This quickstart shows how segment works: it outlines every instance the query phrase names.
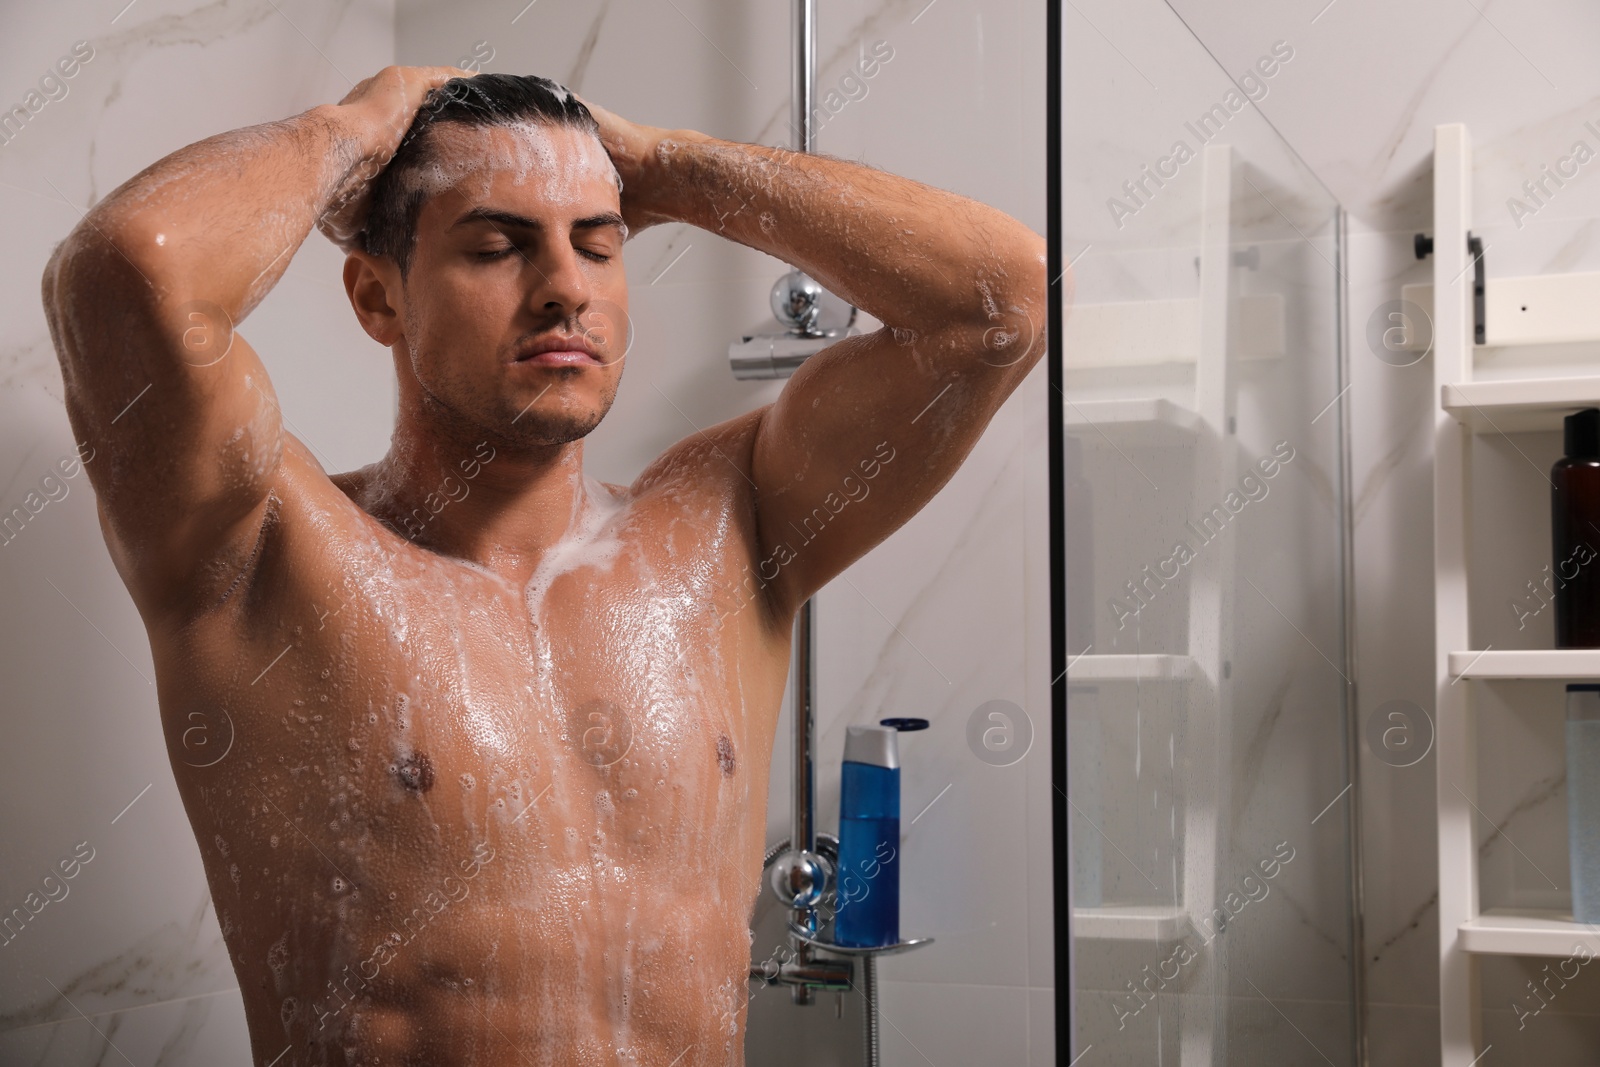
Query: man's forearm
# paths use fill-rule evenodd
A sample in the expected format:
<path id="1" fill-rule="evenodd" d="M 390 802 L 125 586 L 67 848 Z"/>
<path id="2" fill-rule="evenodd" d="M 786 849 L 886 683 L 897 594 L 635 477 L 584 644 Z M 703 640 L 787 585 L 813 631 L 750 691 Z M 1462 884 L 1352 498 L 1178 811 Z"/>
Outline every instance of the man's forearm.
<path id="1" fill-rule="evenodd" d="M 162 295 L 201 298 L 221 306 L 236 323 L 269 292 L 316 221 L 348 188 L 364 150 L 336 105 L 324 105 L 284 120 L 230 131 L 182 148 L 147 168 L 95 205 L 63 245 L 63 253 L 111 242 Z"/>
<path id="2" fill-rule="evenodd" d="M 653 157 L 648 209 L 653 213 L 717 232 L 798 266 L 835 293 L 890 325 L 919 333 L 951 324 L 995 325 L 1034 313 L 1044 296 L 1044 241 L 1012 217 L 967 198 L 848 161 L 714 139 L 691 131 L 671 131 Z"/>

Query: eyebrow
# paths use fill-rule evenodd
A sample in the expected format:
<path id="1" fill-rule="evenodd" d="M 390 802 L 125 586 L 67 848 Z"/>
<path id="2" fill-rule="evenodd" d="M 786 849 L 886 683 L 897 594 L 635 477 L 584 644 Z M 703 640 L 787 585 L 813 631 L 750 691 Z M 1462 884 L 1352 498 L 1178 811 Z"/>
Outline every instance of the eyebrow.
<path id="1" fill-rule="evenodd" d="M 520 229 L 542 230 L 546 227 L 538 220 L 500 209 L 480 206 L 469 210 L 456 219 L 447 229 L 453 230 L 480 221 Z M 612 226 L 624 232 L 626 228 L 622 215 L 608 211 L 583 217 L 573 221 L 570 228 L 576 231 Z"/>

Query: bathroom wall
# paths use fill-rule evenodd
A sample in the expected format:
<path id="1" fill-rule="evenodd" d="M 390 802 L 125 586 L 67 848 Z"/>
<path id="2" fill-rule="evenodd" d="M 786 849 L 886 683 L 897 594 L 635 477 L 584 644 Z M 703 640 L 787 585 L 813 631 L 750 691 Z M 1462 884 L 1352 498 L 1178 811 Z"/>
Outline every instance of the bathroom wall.
<path id="1" fill-rule="evenodd" d="M 143 626 L 106 552 L 88 479 L 80 470 L 0 551 L 0 657 L 7 735 L 0 756 L 0 906 L 9 914 L 64 860 L 86 858 L 71 881 L 0 949 L 0 1063 L 68 1065 L 120 1062 L 206 1065 L 246 1062 L 248 1051 L 242 1007 L 159 729 L 152 666 Z M 0 194 L 7 230 L 0 317 L 8 326 L 0 366 L 0 507 L 17 507 L 75 444 L 63 409 L 61 375 L 40 304 L 39 279 L 50 252 L 91 204 L 166 153 L 220 131 L 281 118 L 333 100 L 394 56 L 391 0 L 362 0 L 332 6 L 301 0 L 201 4 L 192 0 L 117 0 L 112 3 L 10 6 L 0 36 L 0 100 L 16 105 L 78 40 L 93 49 L 65 85 L 0 150 Z M 263 356 L 290 424 L 332 470 L 350 469 L 384 452 L 394 411 L 392 364 L 356 325 L 337 277 L 343 255 L 314 234 L 243 331 Z"/>
<path id="2" fill-rule="evenodd" d="M 789 3 L 540 0 L 535 4 L 279 0 L 115 0 L 109 3 L 8 11 L 0 90 L 19 103 L 46 68 L 84 39 L 94 56 L 0 153 L 0 188 L 12 230 L 0 302 L 10 326 L 0 380 L 0 505 L 15 506 L 74 445 L 61 402 L 61 378 L 38 301 L 38 276 L 51 249 L 92 202 L 165 153 L 211 134 L 332 102 L 386 62 L 461 64 L 474 57 L 486 70 L 548 74 L 629 118 L 741 140 L 788 144 Z M 883 963 L 884 1062 L 1052 1063 L 1048 570 L 1044 372 L 1041 365 L 1005 406 L 962 469 L 926 510 L 820 595 L 819 822 L 832 830 L 844 725 L 896 714 L 930 718 L 932 729 L 905 737 L 904 934 L 936 937 L 935 946 Z M 0 551 L 9 743 L 0 747 L 0 806 L 14 814 L 0 830 L 0 899 L 8 910 L 81 843 L 93 851 L 62 901 L 49 904 L 0 954 L 0 1063 L 239 1063 L 247 1050 L 241 1004 L 160 738 L 145 631 L 105 553 L 87 480 L 79 476 Z M 819 3 L 819 94 L 827 93 L 878 40 L 894 54 L 819 130 L 818 148 L 976 197 L 1044 232 L 1044 7 L 967 0 Z M 774 399 L 782 383 L 735 382 L 725 359 L 729 341 L 768 322 L 767 291 L 784 268 L 775 260 L 683 226 L 658 226 L 626 249 L 637 341 L 614 411 L 586 445 L 590 473 L 624 483 L 664 448 L 699 428 Z M 381 457 L 395 411 L 390 357 L 357 328 L 338 280 L 341 255 L 313 233 L 277 287 L 242 327 L 270 371 L 289 424 L 332 472 Z M 797 1009 L 782 989 L 756 991 L 751 1006 L 750 1062 L 857 1063 L 858 997 Z M 967 747 L 967 720 L 991 699 L 1015 703 L 1035 734 L 1024 758 L 992 767 Z M 767 838 L 786 834 L 788 744 L 780 727 Z M 757 914 L 757 958 L 778 942 L 777 914 Z"/>
<path id="3" fill-rule="evenodd" d="M 1429 358 L 1406 368 L 1378 359 L 1367 340 L 1369 324 L 1408 283 L 1432 283 L 1432 263 L 1413 258 L 1412 234 L 1431 230 L 1431 154 L 1435 124 L 1465 122 L 1473 145 L 1474 232 L 1484 235 L 1488 277 L 1600 269 L 1600 182 L 1591 163 L 1540 207 L 1520 190 L 1582 140 L 1600 150 L 1587 121 L 1600 122 L 1600 76 L 1590 47 L 1600 33 L 1600 11 L 1580 0 L 1505 2 L 1322 0 L 1289 6 L 1259 0 L 1173 0 L 1173 5 L 1226 69 L 1240 69 L 1275 39 L 1290 41 L 1297 56 L 1257 106 L 1350 212 L 1347 326 L 1351 375 L 1357 687 L 1361 723 L 1389 700 L 1407 700 L 1432 713 L 1432 367 Z M 1435 760 L 1397 768 L 1364 749 L 1361 773 L 1364 807 L 1366 953 L 1371 1063 L 1382 1066 L 1438 1062 Z M 1567 870 L 1559 686 L 1524 689 L 1496 685 L 1481 706 L 1483 898 L 1487 906 L 1565 890 Z M 1508 647 L 1549 646 L 1549 630 L 1518 634 L 1510 604 L 1548 561 L 1547 491 L 1540 474 L 1558 455 L 1555 434 L 1480 439 L 1474 459 L 1492 487 L 1474 531 L 1500 548 L 1475 564 L 1474 628 L 1498 626 Z M 1485 1041 L 1495 1046 L 1484 1063 L 1591 1064 L 1600 1036 L 1593 986 L 1573 987 L 1520 1027 L 1511 1005 L 1534 1008 L 1524 984 L 1544 963 L 1490 957 L 1482 969 Z M 1515 196 L 1532 214 L 1508 203 Z"/>

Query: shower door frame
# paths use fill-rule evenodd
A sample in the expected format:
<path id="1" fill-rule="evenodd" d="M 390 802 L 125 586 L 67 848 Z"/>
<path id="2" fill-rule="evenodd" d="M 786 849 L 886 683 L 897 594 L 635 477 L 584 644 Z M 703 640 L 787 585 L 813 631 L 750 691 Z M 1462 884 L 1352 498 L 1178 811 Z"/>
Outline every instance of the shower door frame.
<path id="1" fill-rule="evenodd" d="M 1079 1054 L 1074 1046 L 1076 974 L 1075 970 L 1072 886 L 1072 846 L 1068 808 L 1067 717 L 1067 686 L 1065 539 L 1064 405 L 1056 399 L 1064 395 L 1063 352 L 1065 254 L 1062 229 L 1062 4 L 1049 0 L 1047 7 L 1046 48 L 1046 204 L 1049 282 L 1047 309 L 1047 413 L 1050 573 L 1051 654 L 1050 719 L 1052 846 L 1054 901 L 1054 1010 L 1056 1063 L 1070 1065 Z"/>

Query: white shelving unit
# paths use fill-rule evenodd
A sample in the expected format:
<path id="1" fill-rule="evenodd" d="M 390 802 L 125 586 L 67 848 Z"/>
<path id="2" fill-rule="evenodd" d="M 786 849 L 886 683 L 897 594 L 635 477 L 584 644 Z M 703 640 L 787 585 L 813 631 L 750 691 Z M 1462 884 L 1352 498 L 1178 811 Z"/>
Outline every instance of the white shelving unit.
<path id="1" fill-rule="evenodd" d="M 1133 940 L 1159 942 L 1176 941 L 1191 928 L 1188 915 L 1182 907 L 1155 905 L 1106 905 L 1101 907 L 1076 909 L 1074 913 L 1075 936 L 1096 940 Z"/>
<path id="2" fill-rule="evenodd" d="M 1069 675 L 1073 683 L 1134 682 L 1151 682 L 1162 681 L 1185 682 L 1202 678 L 1203 674 L 1195 660 L 1186 655 L 1166 654 L 1150 654 L 1146 655 L 1118 654 L 1103 655 L 1083 654 L 1070 664 Z"/>
<path id="3" fill-rule="evenodd" d="M 1180 445 L 1192 442 L 1201 429 L 1200 417 L 1194 412 L 1162 397 L 1136 397 L 1138 398 L 1064 401 L 1064 431 L 1092 441 L 1098 438 L 1120 446 L 1153 444 Z"/>
<path id="4" fill-rule="evenodd" d="M 1600 406 L 1600 376 L 1446 383 L 1441 391 L 1444 410 L 1477 433 L 1506 433 L 1561 429 L 1563 416 L 1585 407 Z M 1600 292 L 1593 297 L 1600 303 Z"/>
<path id="5" fill-rule="evenodd" d="M 1575 681 L 1587 679 L 1600 680 L 1600 649 L 1489 650 L 1454 652 L 1449 654 L 1448 663 L 1452 678 L 1490 680 L 1562 679 Z"/>
<path id="6" fill-rule="evenodd" d="M 1198 514 L 1232 487 L 1238 476 L 1237 445 L 1230 428 L 1236 398 L 1235 360 L 1282 356 L 1285 311 L 1280 296 L 1237 297 L 1230 241 L 1234 158 L 1229 146 L 1211 145 L 1203 155 L 1199 298 L 1074 308 L 1068 320 L 1067 368 L 1194 362 L 1193 408 L 1160 396 L 1099 399 L 1063 398 L 1065 432 L 1091 444 L 1183 447 L 1192 453 L 1191 514 Z M 1179 685 L 1193 728 L 1188 737 L 1188 765 L 1193 768 L 1183 800 L 1182 880 L 1178 901 L 1168 905 L 1107 905 L 1074 909 L 1074 933 L 1084 939 L 1174 942 L 1218 905 L 1218 857 L 1226 854 L 1230 780 L 1225 764 L 1231 749 L 1232 683 L 1227 665 L 1233 653 L 1234 539 L 1227 539 L 1189 565 L 1188 648 L 1184 654 L 1083 654 L 1070 661 L 1068 685 L 1164 684 Z M 1223 1047 L 1227 1000 L 1215 953 L 1200 958 L 1192 990 L 1215 992 L 1214 1009 L 1185 1019 L 1180 1060 L 1184 1067 L 1213 1067 L 1215 1050 Z"/>
<path id="7" fill-rule="evenodd" d="M 1583 944 L 1600 956 L 1600 929 L 1573 922 L 1570 914 L 1540 909 L 1513 910 L 1496 908 L 1488 910 L 1475 919 L 1462 923 L 1457 929 L 1461 946 L 1467 953 L 1567 957 L 1572 955 L 1576 944 Z"/>
<path id="8" fill-rule="evenodd" d="M 1574 922 L 1570 914 L 1534 909 L 1480 909 L 1478 857 L 1475 816 L 1478 776 L 1476 706 L 1482 684 L 1504 680 L 1600 681 L 1600 649 L 1507 650 L 1472 648 L 1468 608 L 1469 515 L 1472 488 L 1471 435 L 1560 430 L 1562 417 L 1585 407 L 1600 406 L 1600 362 L 1594 376 L 1475 380 L 1476 355 L 1504 348 L 1600 341 L 1600 274 L 1576 274 L 1491 280 L 1485 285 L 1485 346 L 1474 346 L 1473 262 L 1467 246 L 1472 223 L 1470 142 L 1465 125 L 1436 126 L 1434 169 L 1433 321 L 1435 386 L 1441 403 L 1435 413 L 1434 505 L 1436 717 L 1442 1065 L 1470 1067 L 1482 1058 L 1477 959 L 1478 955 L 1569 956 L 1579 944 L 1600 953 L 1600 928 Z"/>

